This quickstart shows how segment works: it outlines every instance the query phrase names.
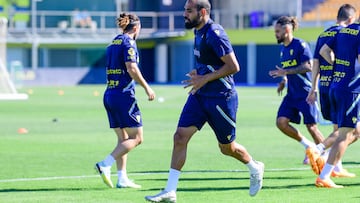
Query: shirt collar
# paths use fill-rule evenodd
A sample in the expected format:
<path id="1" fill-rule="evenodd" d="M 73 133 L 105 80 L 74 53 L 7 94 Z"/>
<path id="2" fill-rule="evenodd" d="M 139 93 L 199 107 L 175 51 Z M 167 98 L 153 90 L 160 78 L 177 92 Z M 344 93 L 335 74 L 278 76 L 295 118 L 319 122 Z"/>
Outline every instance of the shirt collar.
<path id="1" fill-rule="evenodd" d="M 207 29 L 208 31 L 209 26 L 214 23 L 213 20 L 209 19 L 206 23 L 200 30 L 196 30 L 195 32 L 200 34 L 204 34 Z"/>

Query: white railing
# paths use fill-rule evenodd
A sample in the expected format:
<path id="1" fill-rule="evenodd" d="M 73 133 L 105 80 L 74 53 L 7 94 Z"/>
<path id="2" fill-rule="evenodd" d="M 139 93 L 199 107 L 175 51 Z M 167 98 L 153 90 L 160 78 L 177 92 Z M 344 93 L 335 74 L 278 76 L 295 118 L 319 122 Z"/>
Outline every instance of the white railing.
<path id="1" fill-rule="evenodd" d="M 74 26 L 73 19 L 73 11 L 46 11 L 38 10 L 36 12 L 36 16 L 32 22 L 27 22 L 27 27 L 16 27 L 16 24 L 10 17 L 9 22 L 9 32 L 20 31 L 27 31 L 34 34 L 36 34 L 32 32 L 52 32 L 68 30 L 69 31 L 79 31 L 82 29 L 78 29 Z M 175 26 L 176 22 L 175 18 L 176 19 L 182 19 L 183 11 L 177 11 L 173 12 L 133 12 L 138 15 L 142 22 L 142 30 L 146 32 L 154 32 L 160 29 L 167 31 L 173 31 L 181 28 Z M 116 20 L 117 16 L 117 12 L 105 11 L 88 11 L 91 17 L 93 22 L 95 22 L 96 27 L 92 28 L 94 32 L 100 32 L 112 30 L 117 29 Z"/>

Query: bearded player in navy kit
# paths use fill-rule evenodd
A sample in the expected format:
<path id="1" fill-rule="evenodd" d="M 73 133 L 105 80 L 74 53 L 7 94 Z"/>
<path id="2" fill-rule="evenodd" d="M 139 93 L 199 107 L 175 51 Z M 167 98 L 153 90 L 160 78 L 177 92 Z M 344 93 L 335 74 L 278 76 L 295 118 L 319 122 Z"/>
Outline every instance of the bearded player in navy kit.
<path id="1" fill-rule="evenodd" d="M 299 130 L 292 126 L 290 122 L 299 124 L 301 119 L 300 112 L 303 116 L 305 124 L 315 143 L 319 143 L 323 141 L 323 136 L 316 125 L 318 112 L 315 104 L 309 104 L 306 102 L 306 98 L 311 88 L 311 78 L 307 73 L 311 72 L 311 63 L 312 55 L 309 47 L 306 42 L 293 36 L 293 32 L 297 27 L 297 22 L 294 17 L 282 16 L 277 21 L 275 25 L 275 33 L 278 43 L 283 43 L 281 47 L 281 53 L 280 57 L 281 67 L 277 67 L 277 69 L 269 71 L 269 75 L 275 78 L 278 77 L 283 77 L 283 79 L 279 85 L 277 90 L 279 94 L 283 91 L 286 81 L 288 86 L 286 95 L 283 99 L 278 111 L 276 123 L 277 127 L 287 136 L 301 143 L 306 150 L 310 146 L 315 147 L 315 144 L 302 135 Z"/>
<path id="2" fill-rule="evenodd" d="M 219 25 L 214 23 L 210 18 L 210 4 L 208 0 L 188 0 L 185 5 L 184 15 L 186 28 L 190 29 L 195 27 L 195 38 L 194 53 L 196 61 L 196 69 L 187 74 L 191 79 L 183 81 L 186 87 L 191 87 L 190 93 L 181 114 L 176 131 L 174 135 L 174 141 L 171 166 L 166 187 L 163 191 L 156 195 L 152 196 L 146 196 L 145 199 L 152 202 L 176 202 L 176 191 L 181 169 L 185 163 L 188 143 L 193 135 L 207 122 L 215 133 L 221 152 L 225 155 L 233 157 L 247 166 L 250 172 L 250 184 L 249 195 L 254 196 L 261 189 L 264 169 L 264 164 L 253 159 L 243 146 L 235 142 L 236 119 L 236 115 L 238 104 L 237 94 L 234 85 L 233 74 L 239 71 L 239 65 L 229 40 L 223 28 Z"/>
<path id="3" fill-rule="evenodd" d="M 112 42 L 107 48 L 106 56 L 107 66 L 107 88 L 104 94 L 103 102 L 109 119 L 110 128 L 114 129 L 118 139 L 117 145 L 109 155 L 102 161 L 95 164 L 95 168 L 102 178 L 105 184 L 112 188 L 113 186 L 111 179 L 111 167 L 116 160 L 118 172 L 118 180 L 116 186 L 118 188 L 140 188 L 141 186 L 136 184 L 127 177 L 126 169 L 127 153 L 141 143 L 143 139 L 143 132 L 141 114 L 135 96 L 135 82 L 141 85 L 144 89 L 150 101 L 155 99 L 155 93 L 143 77 L 138 66 L 139 60 L 139 56 L 135 40 L 138 36 L 141 28 L 140 19 L 134 14 L 122 13 L 117 20 L 118 26 L 122 29 L 123 33 L 115 37 Z"/>

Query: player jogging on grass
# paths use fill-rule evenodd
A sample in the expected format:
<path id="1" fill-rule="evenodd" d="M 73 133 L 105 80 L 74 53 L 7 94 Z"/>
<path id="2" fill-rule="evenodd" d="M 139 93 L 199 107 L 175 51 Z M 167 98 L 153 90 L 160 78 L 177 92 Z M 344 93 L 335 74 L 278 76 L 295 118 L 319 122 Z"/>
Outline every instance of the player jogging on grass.
<path id="1" fill-rule="evenodd" d="M 324 59 L 320 54 L 320 49 L 329 39 L 333 38 L 340 29 L 354 22 L 356 18 L 356 10 L 351 4 L 345 4 L 340 7 L 338 11 L 336 24 L 330 27 L 320 34 L 317 41 L 315 49 L 312 71 L 312 87 L 306 100 L 311 104 L 314 104 L 317 99 L 317 90 L 319 87 L 319 96 L 323 118 L 330 121 L 334 124 L 333 131 L 322 143 L 318 144 L 315 148 L 311 147 L 307 148 L 307 155 L 314 157 L 309 158 L 311 167 L 315 174 L 319 175 L 326 161 L 327 156 L 319 156 L 323 154 L 326 154 L 325 149 L 329 148 L 335 141 L 338 136 L 338 129 L 335 112 L 331 108 L 329 94 L 329 90 L 333 74 L 333 66 Z M 343 169 L 341 160 L 339 160 L 331 175 L 333 177 L 355 177 L 356 175 L 347 171 L 346 169 Z M 315 160 L 315 162 L 311 161 Z"/>
<path id="2" fill-rule="evenodd" d="M 185 27 L 189 29 L 195 28 L 195 36 L 194 53 L 196 61 L 196 69 L 190 72 L 188 75 L 190 79 L 184 81 L 186 87 L 191 87 L 190 93 L 182 111 L 174 137 L 172 157 L 166 188 L 158 194 L 153 196 L 146 196 L 145 199 L 152 202 L 176 202 L 176 192 L 181 170 L 185 163 L 187 151 L 187 145 L 194 134 L 203 127 L 206 122 L 209 124 L 216 136 L 220 150 L 225 155 L 233 157 L 247 166 L 250 172 L 250 185 L 249 194 L 254 197 L 262 187 L 264 164 L 253 159 L 244 147 L 236 142 L 236 115 L 238 104 L 238 99 L 233 80 L 233 74 L 239 71 L 239 65 L 227 35 L 224 30 L 219 24 L 215 24 L 210 18 L 210 12 L 211 6 L 208 0 L 187 0 L 184 9 Z"/>
<path id="3" fill-rule="evenodd" d="M 312 57 L 310 49 L 306 42 L 293 36 L 293 32 L 297 27 L 297 22 L 295 18 L 286 16 L 282 16 L 277 21 L 275 25 L 275 35 L 278 43 L 282 43 L 280 57 L 281 67 L 275 67 L 278 69 L 269 71 L 269 75 L 274 78 L 279 77 L 284 77 L 278 86 L 277 91 L 281 95 L 287 81 L 287 93 L 282 102 L 278 110 L 276 124 L 279 129 L 287 136 L 301 143 L 306 150 L 310 146 L 315 146 L 315 144 L 302 135 L 299 130 L 292 126 L 290 122 L 299 124 L 301 119 L 300 114 L 301 113 L 308 131 L 311 135 L 315 143 L 319 143 L 323 141 L 323 136 L 316 125 L 318 112 L 315 104 L 307 104 L 306 98 L 311 88 L 311 77 L 307 74 L 311 72 L 311 61 Z"/>
<path id="4" fill-rule="evenodd" d="M 114 129 L 118 139 L 117 145 L 111 153 L 102 161 L 95 164 L 95 168 L 102 178 L 105 184 L 112 188 L 113 186 L 111 179 L 111 167 L 116 160 L 118 172 L 118 179 L 116 187 L 119 188 L 127 187 L 134 188 L 140 188 L 141 186 L 136 184 L 127 178 L 126 167 L 127 153 L 141 143 L 143 139 L 143 131 L 141 114 L 135 96 L 135 82 L 139 83 L 144 89 L 150 101 L 155 99 L 155 94 L 141 74 L 138 66 L 139 56 L 135 40 L 139 35 L 141 27 L 139 18 L 135 14 L 122 13 L 117 20 L 118 26 L 122 29 L 123 33 L 115 37 L 107 48 L 106 57 L 107 88 L 104 94 L 104 105 L 108 116 L 110 127 Z"/>
<path id="5" fill-rule="evenodd" d="M 333 144 L 326 163 L 320 174 L 316 179 L 315 184 L 317 187 L 338 188 L 342 188 L 342 185 L 336 185 L 330 178 L 332 172 L 335 166 L 342 158 L 348 146 L 358 135 L 355 130 L 358 128 L 360 108 L 359 102 L 360 98 L 360 71 L 358 67 L 356 67 L 356 60 L 360 61 L 360 24 L 357 22 L 350 25 L 339 30 L 335 37 L 328 40 L 325 45 L 324 44 L 320 50 L 321 55 L 328 63 L 333 64 L 334 72 L 332 82 L 330 86 L 330 97 L 331 107 L 336 114 L 336 121 L 338 125 L 339 136 Z M 335 59 L 331 56 L 332 51 L 335 55 Z"/>

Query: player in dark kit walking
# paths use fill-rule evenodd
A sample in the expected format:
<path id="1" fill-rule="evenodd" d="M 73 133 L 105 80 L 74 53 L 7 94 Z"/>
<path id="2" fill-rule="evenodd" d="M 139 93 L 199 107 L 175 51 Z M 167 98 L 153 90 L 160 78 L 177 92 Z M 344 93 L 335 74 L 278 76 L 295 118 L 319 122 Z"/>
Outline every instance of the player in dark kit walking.
<path id="1" fill-rule="evenodd" d="M 236 115 L 238 104 L 238 98 L 235 88 L 232 74 L 239 72 L 239 65 L 229 40 L 223 28 L 219 25 L 214 23 L 210 18 L 210 3 L 206 0 L 186 0 L 184 15 L 186 28 L 190 29 L 195 27 L 195 38 L 194 53 L 196 61 L 196 68 L 187 75 L 191 78 L 184 81 L 186 87 L 191 87 L 190 93 L 181 114 L 176 131 L 174 135 L 174 141 L 170 171 L 166 187 L 163 191 L 156 195 L 152 196 L 146 196 L 145 199 L 152 202 L 176 202 L 176 195 L 177 185 L 182 168 L 185 163 L 188 143 L 194 134 L 203 127 L 206 122 L 210 125 L 216 136 L 220 150 L 225 155 L 233 157 L 247 166 L 250 172 L 250 184 L 249 195 L 254 196 L 261 189 L 264 169 L 264 164 L 253 159 L 243 146 L 235 142 L 236 134 Z"/>
<path id="2" fill-rule="evenodd" d="M 115 37 L 111 43 L 107 48 L 106 58 L 107 62 L 107 88 L 105 92 L 103 101 L 108 116 L 110 127 L 114 129 L 118 139 L 117 145 L 111 153 L 103 161 L 96 163 L 95 168 L 101 176 L 105 184 L 112 188 L 113 186 L 111 179 L 111 167 L 116 160 L 118 172 L 118 179 L 116 187 L 121 188 L 125 187 L 136 188 L 142 187 L 128 179 L 126 172 L 127 153 L 141 143 L 143 139 L 143 132 L 141 114 L 135 96 L 135 82 L 141 85 L 144 89 L 150 101 L 155 99 L 155 94 L 143 77 L 138 67 L 139 57 L 137 47 L 135 41 L 139 34 L 141 29 L 140 20 L 136 15 L 132 14 L 122 13 L 117 20 L 118 25 L 123 31 L 123 33 Z"/>
<path id="3" fill-rule="evenodd" d="M 336 118 L 336 112 L 332 111 L 329 94 L 330 85 L 332 81 L 334 71 L 333 70 L 333 65 L 327 62 L 320 54 L 320 49 L 326 42 L 332 38 L 334 38 L 339 30 L 348 25 L 353 23 L 356 19 L 356 10 L 351 4 L 345 4 L 340 7 L 338 11 L 336 24 L 330 27 L 320 34 L 317 41 L 314 53 L 314 58 L 312 72 L 312 87 L 308 95 L 307 100 L 310 104 L 314 104 L 317 99 L 317 89 L 319 89 L 319 96 L 323 118 L 332 122 L 333 124 L 333 131 L 321 144 L 317 144 L 315 148 L 311 147 L 307 149 L 307 155 L 312 157 L 310 160 L 311 167 L 315 174 L 319 175 L 326 161 L 328 153 L 324 149 L 330 148 L 337 138 L 339 133 Z M 350 173 L 342 167 L 342 161 L 340 160 L 335 167 L 331 175 L 333 177 L 355 177 L 355 173 Z M 315 163 L 311 162 L 315 160 Z"/>
<path id="4" fill-rule="evenodd" d="M 327 161 L 323 169 L 314 184 L 318 187 L 335 188 L 341 188 L 344 186 L 335 184 L 330 178 L 330 177 L 335 166 L 341 159 L 345 153 L 349 144 L 353 142 L 359 135 L 358 128 L 359 130 L 360 112 L 360 71 L 358 67 L 356 67 L 356 62 L 360 60 L 360 25 L 358 21 L 339 30 L 335 37 L 330 39 L 324 44 L 320 50 L 321 56 L 329 63 L 333 65 L 334 71 L 332 82 L 330 86 L 330 100 L 333 111 L 336 112 L 336 121 L 338 125 L 338 129 L 339 133 L 338 137 L 333 144 Z M 335 53 L 335 59 L 333 56 L 331 53 Z"/>

